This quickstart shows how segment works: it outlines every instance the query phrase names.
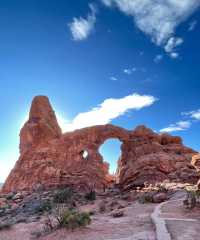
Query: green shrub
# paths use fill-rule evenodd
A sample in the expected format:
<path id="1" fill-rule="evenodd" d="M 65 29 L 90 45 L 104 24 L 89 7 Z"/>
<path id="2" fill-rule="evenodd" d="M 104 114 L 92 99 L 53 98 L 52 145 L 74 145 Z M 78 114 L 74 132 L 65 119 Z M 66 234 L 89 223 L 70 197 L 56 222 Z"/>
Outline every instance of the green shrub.
<path id="1" fill-rule="evenodd" d="M 198 205 L 200 205 L 200 190 L 196 189 L 186 189 L 186 194 L 187 192 L 186 198 L 183 202 L 183 203 L 188 209 L 192 209 L 196 207 Z"/>
<path id="2" fill-rule="evenodd" d="M 71 198 L 72 200 L 73 193 L 72 189 L 68 188 L 65 189 L 59 190 L 55 193 L 55 194 L 53 199 L 54 203 L 59 203 L 61 204 L 70 202 Z"/>
<path id="3" fill-rule="evenodd" d="M 59 225 L 59 227 L 65 227 L 65 228 L 73 230 L 80 227 L 84 227 L 90 224 L 91 222 L 90 214 L 85 212 L 79 213 L 79 212 L 72 209 L 61 208 L 63 209 L 59 209 L 58 213 L 57 218 Z"/>
<path id="4" fill-rule="evenodd" d="M 42 214 L 46 212 L 50 212 L 51 211 L 53 206 L 52 205 L 51 201 L 49 200 L 40 200 L 34 209 L 34 212 L 38 214 Z"/>
<path id="5" fill-rule="evenodd" d="M 92 190 L 90 192 L 85 195 L 85 198 L 90 201 L 92 201 L 96 200 L 96 192 Z"/>
<path id="6" fill-rule="evenodd" d="M 46 200 L 42 202 L 40 207 L 39 210 L 41 212 L 47 212 L 51 211 L 52 207 L 52 204 L 50 200 Z"/>

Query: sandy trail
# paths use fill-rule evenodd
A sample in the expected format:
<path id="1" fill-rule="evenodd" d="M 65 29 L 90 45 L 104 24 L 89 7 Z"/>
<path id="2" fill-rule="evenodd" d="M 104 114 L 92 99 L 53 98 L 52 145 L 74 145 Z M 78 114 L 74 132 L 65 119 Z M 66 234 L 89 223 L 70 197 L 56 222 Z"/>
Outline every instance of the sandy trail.
<path id="1" fill-rule="evenodd" d="M 156 232 L 157 240 L 171 240 L 171 236 L 166 226 L 166 222 L 165 219 L 160 217 L 161 213 L 161 209 L 164 204 L 166 204 L 166 202 L 160 204 L 155 207 L 154 211 L 151 216 L 156 228 Z"/>
<path id="2" fill-rule="evenodd" d="M 198 232 L 200 231 L 200 222 L 199 215 L 196 213 L 190 212 L 186 212 L 183 207 L 183 203 L 182 203 L 185 198 L 185 194 L 183 196 L 177 199 L 164 202 L 156 206 L 151 216 L 156 228 L 156 234 L 157 240 L 199 240 L 199 236 Z"/>
<path id="3" fill-rule="evenodd" d="M 46 236 L 39 238 L 41 240 L 105 240 L 156 240 L 154 226 L 151 220 L 151 214 L 154 210 L 155 204 L 140 204 L 136 202 L 129 206 L 124 209 L 124 216 L 120 218 L 114 218 L 108 213 L 102 214 L 98 214 L 94 215 L 93 220 L 91 225 L 84 229 L 77 230 L 73 232 L 62 229 L 54 232 Z M 4 231 L 0 232 L 0 240 L 28 240 L 32 239 L 30 233 L 38 230 L 42 227 L 35 224 L 19 224 L 14 226 L 11 231 Z"/>
<path id="4" fill-rule="evenodd" d="M 98 213 L 93 216 L 92 224 L 86 228 L 77 230 L 73 232 L 61 229 L 43 237 L 37 238 L 41 240 L 116 240 L 199 240 L 200 222 L 200 210 L 190 211 L 184 209 L 182 202 L 184 198 L 185 194 L 179 195 L 178 193 L 175 197 L 168 201 L 160 204 L 140 204 L 137 202 L 132 203 L 131 205 L 124 208 L 124 216 L 120 218 L 113 218 L 110 213 L 100 214 Z M 16 225 L 10 230 L 0 232 L 0 240 L 29 240 L 33 239 L 31 233 L 35 231 L 41 231 L 43 226 L 39 223 L 33 223 L 25 224 L 21 223 Z M 89 207 L 96 207 L 95 205 L 89 205 Z"/>
<path id="5" fill-rule="evenodd" d="M 147 204 L 143 205 L 138 203 L 134 203 L 130 206 L 125 208 L 125 213 L 124 217 L 118 218 L 114 218 L 109 215 L 111 214 L 99 214 L 95 216 L 93 220 L 91 225 L 86 229 L 74 232 L 67 232 L 63 230 L 58 231 L 44 238 L 40 238 L 43 240 L 61 240 L 59 239 L 66 240 L 100 240 L 156 240 L 156 238 L 153 224 L 151 220 L 151 213 L 153 212 L 155 205 L 153 204 Z"/>

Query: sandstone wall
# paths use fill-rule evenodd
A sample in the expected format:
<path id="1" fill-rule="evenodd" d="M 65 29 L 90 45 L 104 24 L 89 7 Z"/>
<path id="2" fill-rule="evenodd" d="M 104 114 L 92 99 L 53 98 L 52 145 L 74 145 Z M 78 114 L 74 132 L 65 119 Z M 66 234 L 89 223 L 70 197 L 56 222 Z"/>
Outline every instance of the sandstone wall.
<path id="1" fill-rule="evenodd" d="M 198 178 L 198 174 L 190 162 L 192 157 L 196 152 L 182 144 L 181 138 L 172 136 L 165 134 L 159 135 L 144 126 L 139 126 L 133 132 L 110 124 L 86 128 L 69 133 L 62 134 L 57 122 L 56 117 L 47 97 L 43 96 L 34 97 L 31 108 L 29 119 L 25 124 L 20 133 L 20 147 L 21 155 L 14 168 L 7 179 L 3 187 L 3 192 L 8 192 L 18 190 L 31 190 L 42 184 L 45 188 L 72 185 L 78 189 L 86 190 L 91 188 L 102 189 L 108 184 L 109 175 L 108 170 L 109 165 L 103 161 L 102 157 L 99 152 L 100 147 L 108 138 L 117 138 L 122 142 L 121 149 L 122 153 L 118 163 L 118 167 L 116 175 L 116 180 L 120 187 L 124 189 L 131 187 L 143 185 L 145 181 L 151 183 L 168 179 L 175 181 L 188 182 L 196 182 Z M 87 156 L 83 156 L 86 150 Z"/>

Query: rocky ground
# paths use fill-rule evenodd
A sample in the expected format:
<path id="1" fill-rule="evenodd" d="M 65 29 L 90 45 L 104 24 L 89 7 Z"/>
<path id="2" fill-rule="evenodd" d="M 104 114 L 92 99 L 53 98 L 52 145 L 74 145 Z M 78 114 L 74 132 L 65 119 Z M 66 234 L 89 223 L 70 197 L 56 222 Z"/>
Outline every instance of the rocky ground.
<path id="1" fill-rule="evenodd" d="M 48 228 L 48 221 L 49 217 L 55 227 L 57 223 L 54 216 L 55 201 L 60 202 L 55 205 L 63 205 L 63 195 L 58 195 L 63 191 L 58 190 L 50 191 L 43 191 L 12 193 L 0 196 L 0 240 L 27 240 L 31 239 L 56 240 L 147 240 L 199 240 L 198 236 L 200 219 L 200 213 L 199 209 L 189 210 L 183 206 L 183 201 L 186 196 L 183 186 L 177 186 L 177 184 L 169 184 L 170 188 L 167 184 L 165 186 L 151 187 L 122 193 L 117 189 L 108 189 L 105 193 L 97 194 L 95 201 L 93 195 L 89 194 L 85 195 L 70 190 L 65 196 L 69 199 L 64 203 L 67 208 L 74 208 L 81 212 L 89 212 L 92 220 L 90 225 L 73 230 L 56 227 L 53 230 Z"/>

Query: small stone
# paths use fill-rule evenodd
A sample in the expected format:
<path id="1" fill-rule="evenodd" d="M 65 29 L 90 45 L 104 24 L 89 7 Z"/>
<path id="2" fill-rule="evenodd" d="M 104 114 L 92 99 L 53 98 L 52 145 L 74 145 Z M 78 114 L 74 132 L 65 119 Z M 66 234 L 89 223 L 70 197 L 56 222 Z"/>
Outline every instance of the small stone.
<path id="1" fill-rule="evenodd" d="M 118 210 L 112 213 L 112 217 L 117 218 L 123 217 L 124 215 L 124 211 L 120 210 Z"/>
<path id="2" fill-rule="evenodd" d="M 14 199 L 14 201 L 23 199 L 23 195 L 20 193 L 18 193 L 14 195 L 12 199 L 13 201 Z"/>
<path id="3" fill-rule="evenodd" d="M 167 200 L 167 194 L 165 193 L 158 193 L 154 195 L 153 198 L 153 202 L 155 203 L 159 203 L 163 202 Z"/>
<path id="4" fill-rule="evenodd" d="M 104 213 L 106 210 L 106 202 L 104 200 L 100 202 L 99 205 L 99 211 L 100 213 Z"/>

